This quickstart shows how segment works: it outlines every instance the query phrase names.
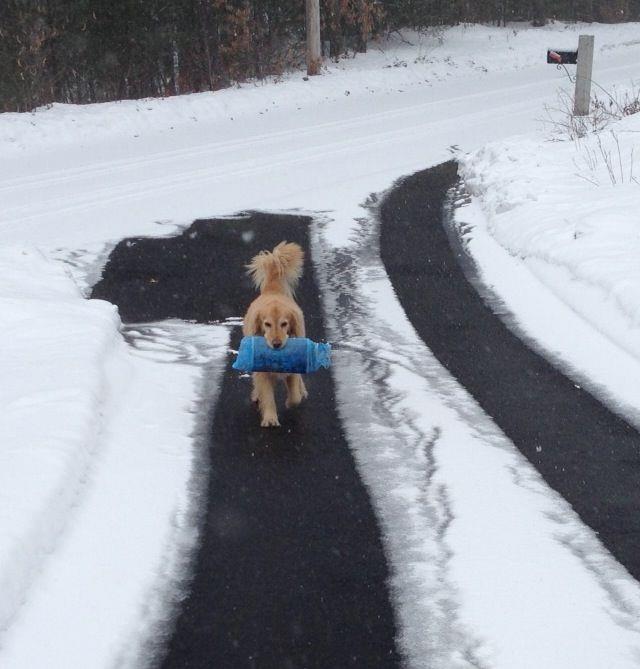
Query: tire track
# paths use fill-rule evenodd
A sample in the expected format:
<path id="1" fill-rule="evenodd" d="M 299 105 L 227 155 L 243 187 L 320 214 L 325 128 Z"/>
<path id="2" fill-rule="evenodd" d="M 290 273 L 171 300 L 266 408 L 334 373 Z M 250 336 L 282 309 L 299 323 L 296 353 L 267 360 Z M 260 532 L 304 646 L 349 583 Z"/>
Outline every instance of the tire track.
<path id="1" fill-rule="evenodd" d="M 456 164 L 447 163 L 403 179 L 387 196 L 381 206 L 381 253 L 384 264 L 404 309 L 421 338 L 441 362 L 476 399 L 483 408 L 538 470 L 547 482 L 567 500 L 586 524 L 596 532 L 604 544 L 635 578 L 640 578 L 640 434 L 623 419 L 612 413 L 586 391 L 576 385 L 518 339 L 486 305 L 466 278 L 451 248 L 442 222 L 446 193 L 456 182 Z"/>
<path id="2" fill-rule="evenodd" d="M 330 121 L 305 127 L 259 134 L 243 139 L 207 142 L 190 147 L 164 151 L 142 158 L 128 158 L 104 162 L 92 167 L 80 167 L 41 173 L 35 176 L 19 177 L 0 181 L 0 192 L 13 190 L 17 188 L 34 186 L 40 189 L 45 186 L 66 182 L 75 177 L 91 179 L 129 169 L 137 171 L 141 168 L 157 164 L 171 166 L 175 165 L 176 160 L 184 157 L 190 159 L 200 156 L 234 154 L 245 147 L 253 150 L 286 140 L 291 140 L 295 143 L 300 143 L 309 138 L 327 131 L 352 131 L 366 128 L 371 125 L 391 121 L 399 121 L 426 111 L 434 107 L 465 103 L 470 99 L 481 98 L 496 99 L 494 93 L 486 92 L 429 101 L 388 110 L 363 114 L 351 119 Z M 503 107 L 501 103 L 495 107 Z M 521 87 L 526 87 L 531 84 L 526 84 Z"/>
<path id="3" fill-rule="evenodd" d="M 92 209 L 102 204 L 144 197 L 160 191 L 164 194 L 181 191 L 195 186 L 213 184 L 266 173 L 278 168 L 285 169 L 343 155 L 353 157 L 370 149 L 392 145 L 409 140 L 422 131 L 436 132 L 440 126 L 446 126 L 451 122 L 449 118 L 439 121 L 432 121 L 414 125 L 409 128 L 375 133 L 353 139 L 327 142 L 312 149 L 299 149 L 282 151 L 262 160 L 248 159 L 226 164 L 217 168 L 201 167 L 166 176 L 137 179 L 131 182 L 94 189 L 74 197 L 70 205 L 68 194 L 49 198 L 40 198 L 36 207 L 31 203 L 4 208 L 2 218 L 11 222 L 25 222 L 40 218 Z M 494 110 L 484 110 L 471 114 L 465 114 L 465 118 L 471 123 L 493 118 Z M 519 103 L 508 106 L 515 112 L 528 107 L 527 103 Z"/>

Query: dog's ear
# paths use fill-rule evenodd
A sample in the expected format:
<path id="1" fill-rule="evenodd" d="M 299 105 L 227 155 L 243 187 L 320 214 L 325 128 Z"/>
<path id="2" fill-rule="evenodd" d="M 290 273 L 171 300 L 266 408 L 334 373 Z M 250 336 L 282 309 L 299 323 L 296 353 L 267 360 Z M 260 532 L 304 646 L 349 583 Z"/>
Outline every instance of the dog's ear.
<path id="1" fill-rule="evenodd" d="M 262 335 L 262 320 L 259 312 L 255 312 L 252 314 L 247 314 L 244 324 L 243 329 L 243 334 L 246 336 Z"/>
<path id="2" fill-rule="evenodd" d="M 304 319 L 301 312 L 294 311 L 289 314 L 290 330 L 290 335 L 294 337 L 305 337 L 305 328 Z"/>

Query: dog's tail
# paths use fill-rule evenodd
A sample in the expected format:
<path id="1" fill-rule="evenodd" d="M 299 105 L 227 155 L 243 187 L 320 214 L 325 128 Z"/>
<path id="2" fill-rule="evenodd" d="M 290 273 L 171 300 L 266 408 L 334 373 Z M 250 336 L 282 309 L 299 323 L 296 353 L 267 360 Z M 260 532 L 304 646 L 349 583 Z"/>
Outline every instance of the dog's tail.
<path id="1" fill-rule="evenodd" d="M 254 257 L 247 268 L 255 286 L 261 293 L 270 292 L 283 292 L 288 295 L 292 295 L 302 274 L 304 255 L 302 248 L 297 243 L 281 242 L 271 252 L 263 251 Z"/>

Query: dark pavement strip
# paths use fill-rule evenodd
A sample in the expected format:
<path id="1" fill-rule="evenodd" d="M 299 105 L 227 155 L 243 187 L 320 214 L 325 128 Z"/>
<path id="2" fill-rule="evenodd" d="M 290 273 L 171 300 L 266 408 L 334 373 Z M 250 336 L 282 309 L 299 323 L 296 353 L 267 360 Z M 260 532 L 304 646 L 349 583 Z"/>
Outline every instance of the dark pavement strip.
<path id="1" fill-rule="evenodd" d="M 567 500 L 584 521 L 595 530 L 604 544 L 635 578 L 640 578 L 640 434 L 623 419 L 612 413 L 586 391 L 580 388 L 518 339 L 486 305 L 467 279 L 449 243 L 443 224 L 444 207 L 447 191 L 457 183 L 456 164 L 451 162 L 403 179 L 387 194 L 380 207 L 382 260 L 403 308 L 419 335 L 439 360 L 471 394 L 528 459 L 532 462 L 547 482 Z"/>
<path id="2" fill-rule="evenodd" d="M 209 458 L 208 506 L 190 590 L 182 606 L 161 667 L 288 669 L 292 668 L 345 669 L 349 667 L 380 668 L 401 666 L 395 644 L 396 628 L 387 590 L 388 569 L 382 549 L 379 529 L 343 434 L 335 407 L 332 377 L 327 371 L 308 376 L 309 401 L 296 410 L 286 411 L 279 399 L 281 429 L 263 429 L 249 398 L 250 381 L 231 369 L 231 355 L 213 417 Z M 297 296 L 306 316 L 308 335 L 317 341 L 325 339 L 320 301 L 309 252 L 308 218 L 253 213 L 245 218 L 197 221 L 179 237 L 158 239 L 132 239 L 121 242 L 114 250 L 92 295 L 118 304 L 123 321 L 134 322 L 179 318 L 208 322 L 241 315 L 255 294 L 244 274 L 244 266 L 254 254 L 283 240 L 299 242 L 307 252 L 305 271 Z M 239 333 L 235 333 L 231 346 L 237 348 Z"/>

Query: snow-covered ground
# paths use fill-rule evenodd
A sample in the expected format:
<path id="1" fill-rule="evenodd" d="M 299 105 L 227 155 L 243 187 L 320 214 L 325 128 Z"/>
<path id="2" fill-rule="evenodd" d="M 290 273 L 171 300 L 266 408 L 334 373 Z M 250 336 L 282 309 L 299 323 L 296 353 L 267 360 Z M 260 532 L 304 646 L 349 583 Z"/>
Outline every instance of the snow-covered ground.
<path id="1" fill-rule="evenodd" d="M 564 363 L 564 367 L 640 426 L 640 398 L 637 381 L 640 370 L 640 225 L 637 213 L 640 197 L 640 113 L 619 120 L 597 134 L 573 140 L 551 141 L 544 137 L 522 137 L 490 144 L 464 158 L 461 172 L 468 191 L 476 198 L 456 214 L 460 222 L 470 226 L 468 245 L 480 268 L 485 285 L 516 315 L 516 324 Z"/>
<path id="2" fill-rule="evenodd" d="M 314 255 L 324 286 L 329 331 L 354 347 L 337 355 L 334 371 L 345 429 L 380 518 L 392 566 L 394 600 L 401 625 L 401 646 L 412 667 L 630 667 L 640 665 L 640 588 L 613 559 L 430 354 L 406 322 L 374 253 L 375 223 L 362 206 L 370 193 L 386 191 L 397 177 L 459 156 L 471 202 L 456 213 L 485 290 L 508 305 L 517 328 L 639 425 L 640 398 L 634 388 L 640 365 L 639 183 L 638 120 L 630 116 L 596 137 L 561 142 L 540 122 L 560 87 L 571 88 L 562 72 L 545 63 L 546 48 L 573 48 L 581 32 L 596 35 L 594 79 L 609 90 L 632 87 L 640 55 L 640 25 L 553 25 L 543 29 L 458 27 L 434 36 L 412 35 L 373 47 L 367 55 L 330 64 L 321 76 L 307 80 L 299 72 L 272 82 L 208 94 L 77 107 L 56 105 L 31 114 L 0 114 L 0 337 L 0 398 L 0 666 L 15 669 L 140 666 L 145 645 L 181 577 L 184 558 L 193 542 L 199 489 L 200 440 L 221 368 L 226 362 L 228 326 L 172 323 L 122 328 L 112 305 L 83 299 L 115 242 L 130 235 L 170 235 L 197 217 L 227 215 L 248 208 L 315 212 Z M 344 275 L 355 300 L 372 304 L 393 348 L 351 319 L 347 333 L 329 296 L 345 287 L 330 263 L 342 246 L 358 261 Z M 361 359 L 358 350 L 380 350 L 374 365 Z"/>

